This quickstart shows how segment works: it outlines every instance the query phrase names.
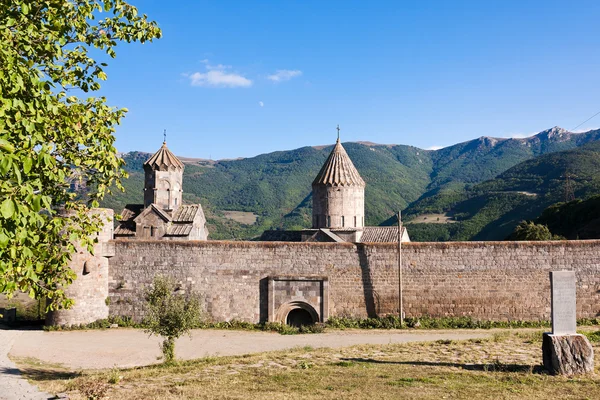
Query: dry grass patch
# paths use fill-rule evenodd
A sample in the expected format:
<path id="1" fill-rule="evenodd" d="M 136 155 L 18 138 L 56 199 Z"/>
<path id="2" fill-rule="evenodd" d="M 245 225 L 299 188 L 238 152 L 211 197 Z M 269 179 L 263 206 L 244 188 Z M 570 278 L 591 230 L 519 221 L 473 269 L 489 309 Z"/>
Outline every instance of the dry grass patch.
<path id="1" fill-rule="evenodd" d="M 480 399 L 545 399 L 549 397 L 565 399 L 600 399 L 600 378 L 595 375 L 571 379 L 545 375 L 541 368 L 541 331 L 503 331 L 489 339 L 382 345 L 363 345 L 340 349 L 314 349 L 309 347 L 237 357 L 216 357 L 184 362 L 174 366 L 161 365 L 123 370 L 93 371 L 67 376 L 57 368 L 43 367 L 47 371 L 42 374 L 30 371 L 27 363 L 17 359 L 25 375 L 44 390 L 52 392 L 67 392 L 72 399 L 86 398 L 83 394 L 86 388 L 106 387 L 105 395 L 113 400 L 160 399 L 367 399 L 453 399 L 457 398 Z"/>

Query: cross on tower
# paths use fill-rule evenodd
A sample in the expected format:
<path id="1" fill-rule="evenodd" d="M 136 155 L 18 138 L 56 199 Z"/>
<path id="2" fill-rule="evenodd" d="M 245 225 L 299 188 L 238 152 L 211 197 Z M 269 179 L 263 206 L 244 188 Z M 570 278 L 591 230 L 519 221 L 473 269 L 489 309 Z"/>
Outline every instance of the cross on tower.
<path id="1" fill-rule="evenodd" d="M 166 144 L 166 129 L 164 129 L 164 134 L 163 132 L 164 138 L 163 143 Z"/>
<path id="2" fill-rule="evenodd" d="M 337 128 L 337 141 L 339 141 L 340 137 L 340 128 L 338 123 L 336 130 Z"/>

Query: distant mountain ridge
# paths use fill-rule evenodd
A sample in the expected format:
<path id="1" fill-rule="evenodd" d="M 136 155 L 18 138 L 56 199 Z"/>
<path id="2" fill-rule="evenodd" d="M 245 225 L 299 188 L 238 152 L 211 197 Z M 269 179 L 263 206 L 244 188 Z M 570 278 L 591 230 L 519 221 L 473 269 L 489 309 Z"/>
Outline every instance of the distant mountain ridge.
<path id="1" fill-rule="evenodd" d="M 600 139 L 600 129 L 577 134 L 555 127 L 526 138 L 502 138 L 482 137 L 436 150 L 427 150 L 405 145 L 384 145 L 367 142 L 348 142 L 343 144 L 366 183 L 366 223 L 376 225 L 388 220 L 398 209 L 406 209 L 408 215 L 418 212 L 419 206 L 435 200 L 440 193 L 462 191 L 467 186 L 493 179 L 513 166 L 544 154 L 575 148 Z M 265 229 L 310 227 L 311 183 L 334 145 L 302 148 L 259 155 L 255 157 L 230 160 L 210 160 L 182 158 L 186 165 L 184 176 L 184 200 L 202 203 L 206 211 L 212 238 L 245 239 L 256 237 Z M 143 163 L 151 154 L 141 152 L 123 153 L 131 177 L 123 183 L 127 191 L 107 197 L 102 204 L 119 212 L 126 203 L 139 203 L 143 196 Z M 250 226 L 225 218 L 223 211 L 237 211 L 252 212 L 258 215 L 257 222 Z"/>

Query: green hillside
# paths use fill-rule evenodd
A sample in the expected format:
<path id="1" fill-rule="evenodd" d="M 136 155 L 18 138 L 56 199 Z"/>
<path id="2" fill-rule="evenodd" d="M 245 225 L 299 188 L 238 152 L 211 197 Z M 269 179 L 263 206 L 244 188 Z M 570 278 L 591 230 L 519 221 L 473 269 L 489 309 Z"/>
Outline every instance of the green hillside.
<path id="1" fill-rule="evenodd" d="M 596 195 L 584 200 L 576 200 L 565 203 L 558 203 L 547 208 L 534 222 L 538 224 L 546 225 L 553 234 L 562 236 L 568 239 L 596 239 L 600 238 L 600 195 Z"/>
<path id="2" fill-rule="evenodd" d="M 366 222 L 369 226 L 389 222 L 397 210 L 406 208 L 407 216 L 413 218 L 421 214 L 451 212 L 460 222 L 445 224 L 416 224 L 411 229 L 411 238 L 421 240 L 466 240 L 492 237 L 499 238 L 492 222 L 498 220 L 502 231 L 512 228 L 512 218 L 503 219 L 515 209 L 508 204 L 529 204 L 531 199 L 507 189 L 488 186 L 501 184 L 487 182 L 478 189 L 476 184 L 495 177 L 519 163 L 545 153 L 576 147 L 599 138 L 600 130 L 575 135 L 556 127 L 529 138 L 521 139 L 497 139 L 484 137 L 435 151 L 429 151 L 402 145 L 380 145 L 361 143 L 345 143 L 344 147 L 367 184 L 365 192 Z M 212 239 L 249 239 L 257 237 L 265 229 L 297 229 L 311 227 L 311 183 L 333 147 L 323 147 L 305 147 L 289 151 L 281 151 L 244 159 L 215 161 L 183 160 L 187 163 L 184 175 L 184 202 L 201 202 L 206 214 Z M 126 191 L 106 198 L 102 205 L 120 211 L 126 203 L 142 203 L 143 193 L 143 162 L 151 155 L 147 153 L 131 152 L 123 155 L 130 177 L 124 183 Z M 253 213 L 258 217 L 255 224 L 246 224 L 227 217 L 226 211 Z M 538 214 L 544 209 L 532 204 Z M 519 208 L 518 214 L 530 215 Z M 527 182 L 522 182 L 522 187 L 529 187 Z M 530 189 L 512 189 L 526 191 Z"/>
<path id="3" fill-rule="evenodd" d="M 594 142 L 575 149 L 543 155 L 521 163 L 509 169 L 494 179 L 462 188 L 458 187 L 442 190 L 433 196 L 416 201 L 407 209 L 407 218 L 415 221 L 420 214 L 450 214 L 454 222 L 445 224 L 420 223 L 412 224 L 409 231 L 412 239 L 421 241 L 434 240 L 501 240 L 510 234 L 519 221 L 536 218 L 549 206 L 565 199 L 566 181 L 569 174 L 572 190 L 577 198 L 584 199 L 600 193 L 600 180 L 597 173 L 600 169 L 600 143 Z"/>

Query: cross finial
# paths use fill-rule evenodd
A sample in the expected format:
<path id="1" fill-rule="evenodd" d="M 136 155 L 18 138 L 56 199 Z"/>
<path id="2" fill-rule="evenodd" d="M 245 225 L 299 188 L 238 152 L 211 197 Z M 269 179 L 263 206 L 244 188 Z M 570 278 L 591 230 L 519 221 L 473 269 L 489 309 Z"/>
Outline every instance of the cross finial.
<path id="1" fill-rule="evenodd" d="M 340 138 L 340 128 L 338 123 L 336 130 L 337 128 L 337 142 L 339 142 Z"/>
<path id="2" fill-rule="evenodd" d="M 164 136 L 163 144 L 166 144 L 166 129 L 164 129 L 163 137 Z"/>

